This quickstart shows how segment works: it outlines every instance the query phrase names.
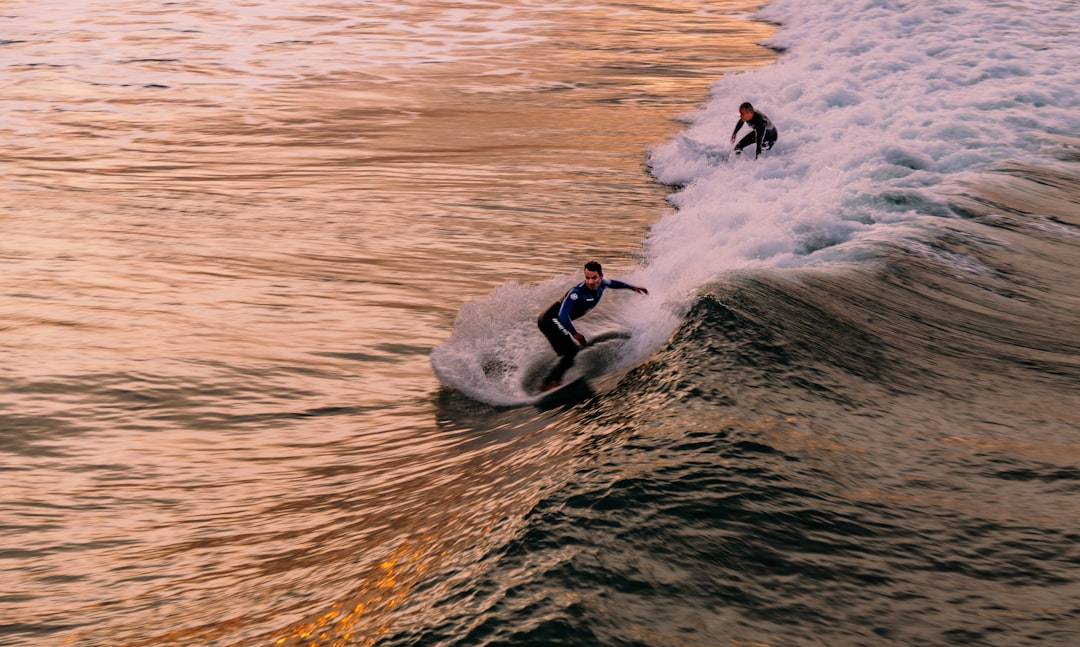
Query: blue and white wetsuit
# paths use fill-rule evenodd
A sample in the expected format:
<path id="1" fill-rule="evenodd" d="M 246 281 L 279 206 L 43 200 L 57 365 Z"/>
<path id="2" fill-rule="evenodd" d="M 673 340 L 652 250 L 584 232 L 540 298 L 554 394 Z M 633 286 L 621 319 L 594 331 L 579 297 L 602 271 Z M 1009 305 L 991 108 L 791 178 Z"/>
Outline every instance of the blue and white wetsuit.
<path id="1" fill-rule="evenodd" d="M 583 281 L 566 293 L 562 299 L 552 304 L 538 319 L 538 326 L 561 359 L 549 379 L 557 382 L 571 365 L 580 347 L 573 337 L 577 332 L 572 321 L 584 315 L 598 304 L 606 288 L 621 289 L 636 289 L 632 285 L 616 280 L 602 279 L 596 291 L 590 290 Z"/>

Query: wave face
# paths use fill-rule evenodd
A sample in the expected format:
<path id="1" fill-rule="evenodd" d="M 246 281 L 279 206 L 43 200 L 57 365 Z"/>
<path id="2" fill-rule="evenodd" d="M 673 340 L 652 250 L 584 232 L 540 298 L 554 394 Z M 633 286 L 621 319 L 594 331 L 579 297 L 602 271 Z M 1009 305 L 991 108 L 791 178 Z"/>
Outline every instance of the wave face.
<path id="1" fill-rule="evenodd" d="M 847 268 L 743 269 L 705 284 L 671 339 L 626 374 L 612 392 L 574 408 L 565 443 L 578 445 L 569 475 L 536 503 L 514 535 L 469 563 L 458 587 L 417 591 L 429 603 L 431 623 L 394 636 L 387 644 L 522 645 L 679 645 L 710 644 L 1072 644 L 1078 615 L 1076 497 L 1080 483 L 1080 454 L 1077 450 L 1080 356 L 1076 333 L 1077 232 L 1015 210 L 953 221 L 902 245 L 879 244 L 875 260 Z"/>

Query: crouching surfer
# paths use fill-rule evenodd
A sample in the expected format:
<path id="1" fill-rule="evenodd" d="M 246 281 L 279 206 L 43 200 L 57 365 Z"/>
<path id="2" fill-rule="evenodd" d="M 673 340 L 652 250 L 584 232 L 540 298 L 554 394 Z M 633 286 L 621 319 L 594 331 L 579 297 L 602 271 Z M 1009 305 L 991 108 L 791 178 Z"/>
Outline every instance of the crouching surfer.
<path id="1" fill-rule="evenodd" d="M 744 148 L 755 143 L 755 159 L 761 154 L 762 150 L 770 150 L 776 142 L 778 137 L 778 131 L 768 117 L 763 113 L 755 109 L 750 102 L 744 102 L 739 107 L 740 118 L 737 122 L 731 137 L 731 143 L 735 142 L 737 135 L 744 123 L 750 126 L 751 132 L 742 138 L 735 147 L 735 155 L 740 155 Z"/>
<path id="2" fill-rule="evenodd" d="M 541 391 L 547 391 L 560 385 L 563 375 L 574 363 L 574 359 L 580 348 L 586 345 L 586 338 L 574 328 L 572 321 L 584 315 L 598 304 L 606 288 L 621 289 L 628 289 L 640 294 L 649 294 L 647 289 L 616 280 L 604 279 L 601 264 L 595 261 L 590 261 L 584 265 L 584 281 L 569 290 L 562 299 L 551 305 L 538 319 L 538 327 L 545 336 L 560 359 L 558 364 L 541 384 Z"/>

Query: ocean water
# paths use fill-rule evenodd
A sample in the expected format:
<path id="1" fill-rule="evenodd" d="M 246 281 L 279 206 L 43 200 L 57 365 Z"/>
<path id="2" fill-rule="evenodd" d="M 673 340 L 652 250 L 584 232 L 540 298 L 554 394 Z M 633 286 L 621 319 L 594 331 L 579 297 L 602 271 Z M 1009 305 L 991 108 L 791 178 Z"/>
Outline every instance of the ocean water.
<path id="1" fill-rule="evenodd" d="M 4 90 L 0 262 L 0 645 L 1074 645 L 1080 643 L 1080 51 L 1080 8 L 1070 1 L 880 0 L 574 2 L 405 0 L 392 3 L 210 0 L 5 3 L 0 14 Z M 557 405 L 539 405 L 522 383 L 551 356 L 534 320 L 596 258 L 611 276 L 649 287 L 648 297 L 614 290 L 578 326 L 589 337 L 617 329 L 633 337 L 579 361 L 591 389 Z M 742 100 L 770 115 L 781 133 L 777 147 L 756 160 L 732 158 L 729 138 Z"/>

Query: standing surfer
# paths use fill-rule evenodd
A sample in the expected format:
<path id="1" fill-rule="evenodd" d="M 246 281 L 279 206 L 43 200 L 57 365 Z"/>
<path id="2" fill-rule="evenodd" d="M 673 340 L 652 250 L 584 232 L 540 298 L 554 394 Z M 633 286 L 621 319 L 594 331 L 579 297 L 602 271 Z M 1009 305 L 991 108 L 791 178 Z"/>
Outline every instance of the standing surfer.
<path id="1" fill-rule="evenodd" d="M 602 265 L 594 260 L 584 264 L 584 280 L 566 293 L 563 298 L 550 306 L 538 319 L 538 326 L 561 359 L 541 385 L 541 391 L 549 390 L 559 385 L 564 374 L 574 364 L 574 359 L 580 348 L 586 345 L 586 338 L 574 328 L 572 321 L 584 315 L 599 303 L 605 289 L 609 287 L 615 289 L 628 289 L 640 294 L 649 294 L 647 289 L 616 280 L 603 279 Z"/>

